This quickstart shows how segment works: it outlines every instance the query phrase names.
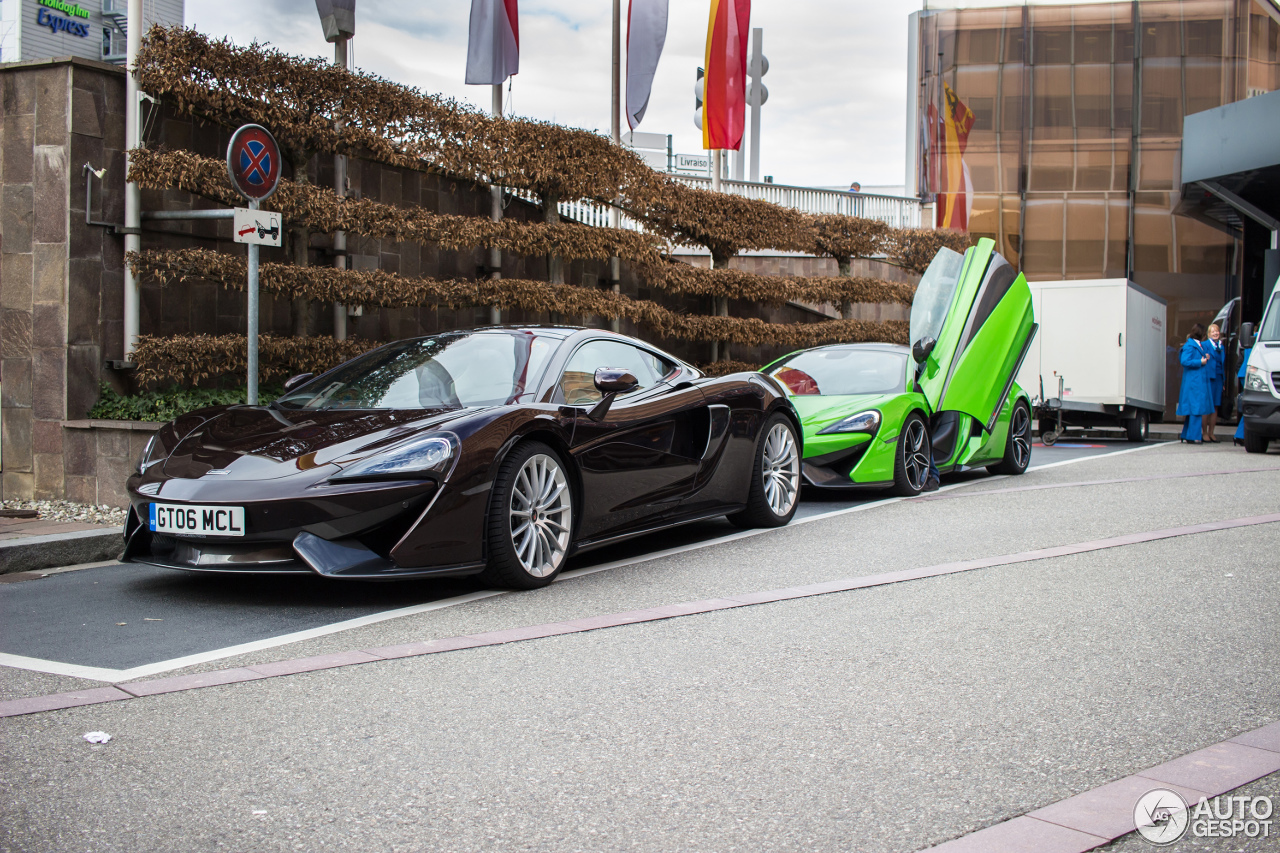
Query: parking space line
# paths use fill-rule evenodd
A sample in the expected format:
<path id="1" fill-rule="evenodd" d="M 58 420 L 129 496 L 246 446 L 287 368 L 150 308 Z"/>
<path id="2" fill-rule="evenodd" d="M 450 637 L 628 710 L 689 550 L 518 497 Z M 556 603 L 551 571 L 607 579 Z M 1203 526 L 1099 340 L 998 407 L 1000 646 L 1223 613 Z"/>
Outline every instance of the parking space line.
<path id="1" fill-rule="evenodd" d="M 914 502 L 923 502 L 1042 490 L 1165 480 L 1254 473 L 1280 473 L 1280 467 L 1269 467 L 1155 475 L 1136 477 L 1054 483 L 945 494 L 934 493 L 909 499 Z"/>
<path id="2" fill-rule="evenodd" d="M 1136 831 L 1133 814 L 1140 796 L 1156 788 L 1174 789 L 1189 805 L 1220 796 L 1280 770 L 1280 723 L 1272 723 L 1033 811 L 927 849 L 936 853 L 985 853 L 996 849 L 1005 853 L 1039 853 L 1050 848 L 1045 839 L 1054 839 L 1051 849 L 1065 853 L 1084 853 Z"/>
<path id="3" fill-rule="evenodd" d="M 111 683 L 140 678 L 336 633 L 379 622 L 467 603 L 476 600 L 507 594 L 507 590 L 492 590 L 455 597 L 343 621 L 320 627 L 122 670 L 84 666 L 28 657 L 0 652 L 0 666 Z M 639 564 L 778 530 L 912 500 L 905 497 L 891 497 L 795 519 L 787 527 L 744 530 L 710 539 L 561 573 L 556 582 Z M 1088 455 L 1028 468 L 1030 472 L 1161 447 L 1173 442 L 1145 444 L 1107 454 Z M 934 495 L 969 486 L 972 481 L 943 485 Z M 997 475 L 980 480 L 987 484 L 1004 476 Z"/>
<path id="4" fill-rule="evenodd" d="M 117 689 L 139 696 L 201 688 L 209 686 L 342 667 L 395 658 L 417 657 L 462 649 L 490 646 L 655 621 L 734 608 L 813 597 L 902 582 L 1072 555 L 1202 533 L 1280 522 L 1280 512 L 1131 534 L 1011 554 L 825 582 L 587 618 L 580 620 L 504 629 L 464 636 L 253 665 L 230 671 L 244 674 L 219 680 L 211 672 L 163 680 L 169 683 L 163 691 L 155 689 L 155 682 L 116 683 Z M 88 704 L 80 693 L 69 693 L 0 702 L 0 717 L 16 716 Z M 120 701 L 115 694 L 97 701 Z M 63 696 L 69 704 L 58 705 Z"/>

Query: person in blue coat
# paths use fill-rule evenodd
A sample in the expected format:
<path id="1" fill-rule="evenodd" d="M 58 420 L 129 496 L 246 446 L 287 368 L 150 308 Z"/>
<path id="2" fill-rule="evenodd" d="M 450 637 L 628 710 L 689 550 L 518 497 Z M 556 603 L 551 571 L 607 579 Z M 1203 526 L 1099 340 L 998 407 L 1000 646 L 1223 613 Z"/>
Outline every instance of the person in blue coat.
<path id="1" fill-rule="evenodd" d="M 1237 395 L 1241 393 L 1243 389 L 1243 384 L 1252 348 L 1243 349 L 1240 362 L 1240 366 L 1237 375 Z M 1244 422 L 1242 413 L 1238 412 L 1239 402 L 1239 396 L 1237 396 L 1237 410 L 1238 424 L 1233 440 L 1233 444 L 1243 444 L 1244 438 Z"/>
<path id="2" fill-rule="evenodd" d="M 1211 357 L 1205 368 L 1209 371 L 1210 399 L 1214 409 L 1205 416 L 1203 440 L 1209 443 L 1217 443 L 1216 432 L 1218 409 L 1221 407 L 1225 375 L 1225 350 L 1221 340 L 1221 333 L 1218 324 L 1211 324 L 1208 329 L 1206 339 L 1201 343 L 1202 349 Z"/>
<path id="3" fill-rule="evenodd" d="M 1178 355 L 1183 372 L 1176 414 L 1186 418 L 1180 437 L 1182 441 L 1195 444 L 1202 444 L 1202 417 L 1213 410 L 1209 384 L 1210 370 L 1206 367 L 1211 357 L 1201 348 L 1204 337 L 1204 326 L 1196 323 Z"/>

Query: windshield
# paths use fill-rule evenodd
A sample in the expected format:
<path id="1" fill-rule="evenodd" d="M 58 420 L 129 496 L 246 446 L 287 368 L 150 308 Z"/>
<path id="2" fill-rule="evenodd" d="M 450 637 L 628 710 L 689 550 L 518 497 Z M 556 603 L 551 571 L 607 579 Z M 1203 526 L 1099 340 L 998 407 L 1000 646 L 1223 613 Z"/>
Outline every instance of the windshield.
<path id="1" fill-rule="evenodd" d="M 1256 336 L 1257 341 L 1264 342 L 1275 342 L 1280 341 L 1280 291 L 1276 291 L 1273 295 L 1264 317 L 1262 325 Z"/>
<path id="2" fill-rule="evenodd" d="M 278 406 L 288 409 L 387 409 L 452 408 L 507 404 L 526 391 L 534 391 L 549 357 L 560 341 L 526 332 L 501 332 L 447 334 L 403 342 L 370 352 L 276 400 Z"/>
<path id="3" fill-rule="evenodd" d="M 910 317 L 909 336 L 912 344 L 926 337 L 938 340 L 953 299 L 963 263 L 963 255 L 943 246 L 938 252 L 924 274 L 917 288 L 913 299 Z"/>
<path id="4" fill-rule="evenodd" d="M 887 350 L 836 347 L 808 351 L 797 354 L 767 372 L 784 384 L 793 395 L 862 395 L 899 393 L 905 389 L 907 357 L 905 353 Z"/>

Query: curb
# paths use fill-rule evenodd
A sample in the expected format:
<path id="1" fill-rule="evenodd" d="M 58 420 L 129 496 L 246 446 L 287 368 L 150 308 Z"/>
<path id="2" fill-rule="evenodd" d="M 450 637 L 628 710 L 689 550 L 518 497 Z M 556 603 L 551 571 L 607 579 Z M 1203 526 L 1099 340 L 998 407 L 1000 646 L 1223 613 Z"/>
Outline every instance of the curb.
<path id="1" fill-rule="evenodd" d="M 10 540 L 0 540 L 0 574 L 28 571 L 115 559 L 119 557 L 123 548 L 123 535 L 120 530 L 112 528 L 100 530 L 88 530 L 65 533 L 27 536 Z"/>

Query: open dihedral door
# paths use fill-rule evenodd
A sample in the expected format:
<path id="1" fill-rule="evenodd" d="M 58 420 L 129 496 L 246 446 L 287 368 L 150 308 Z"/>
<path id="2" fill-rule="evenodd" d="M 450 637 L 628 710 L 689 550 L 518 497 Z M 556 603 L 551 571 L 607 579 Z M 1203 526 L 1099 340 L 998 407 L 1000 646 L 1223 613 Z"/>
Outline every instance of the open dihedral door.
<path id="1" fill-rule="evenodd" d="M 934 412 L 953 411 L 968 414 L 990 432 L 1013 386 L 1015 377 L 1036 332 L 1030 290 L 1024 276 L 1013 269 L 1003 257 L 993 251 L 994 241 L 983 239 L 965 253 L 950 306 L 937 336 L 937 343 L 920 378 L 920 385 Z"/>

